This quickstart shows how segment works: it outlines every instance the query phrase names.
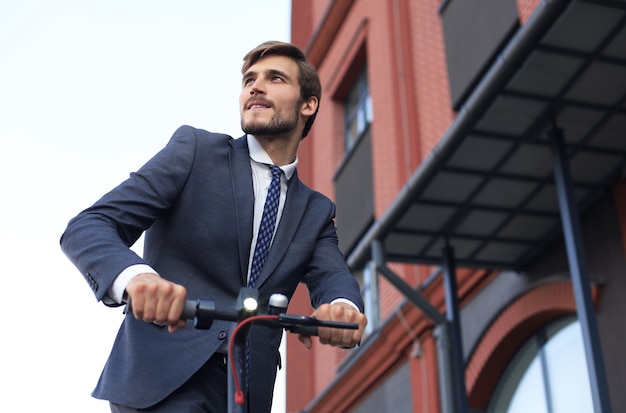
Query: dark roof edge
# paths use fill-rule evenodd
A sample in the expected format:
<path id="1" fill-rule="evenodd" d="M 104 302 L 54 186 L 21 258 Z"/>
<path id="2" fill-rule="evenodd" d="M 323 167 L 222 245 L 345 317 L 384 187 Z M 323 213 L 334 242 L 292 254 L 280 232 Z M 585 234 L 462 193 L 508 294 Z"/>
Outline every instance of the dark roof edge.
<path id="1" fill-rule="evenodd" d="M 415 194 L 422 190 L 446 159 L 453 151 L 497 95 L 515 71 L 561 14 L 566 7 L 572 0 L 542 0 L 528 20 L 513 37 L 508 45 L 499 56 L 464 104 L 446 132 L 403 187 L 390 206 L 361 239 L 347 259 L 349 267 L 353 270 L 361 268 L 370 255 L 370 244 L 385 234 L 411 203 Z"/>

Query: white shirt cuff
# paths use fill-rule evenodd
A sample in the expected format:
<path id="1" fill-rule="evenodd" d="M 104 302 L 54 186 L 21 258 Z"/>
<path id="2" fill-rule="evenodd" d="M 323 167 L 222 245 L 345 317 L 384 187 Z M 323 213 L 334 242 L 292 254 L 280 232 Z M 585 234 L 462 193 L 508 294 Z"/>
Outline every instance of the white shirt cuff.
<path id="1" fill-rule="evenodd" d="M 128 267 L 119 274 L 107 292 L 110 298 L 119 304 L 123 304 L 124 293 L 127 285 L 131 278 L 142 273 L 151 273 L 158 274 L 151 266 L 144 264 L 136 264 Z"/>
<path id="2" fill-rule="evenodd" d="M 360 311 L 357 305 L 356 305 L 351 301 L 347 299 L 343 298 L 337 298 L 330 303 L 331 305 L 337 303 L 345 303 L 350 305 L 354 307 L 354 308 L 357 312 L 361 312 Z"/>

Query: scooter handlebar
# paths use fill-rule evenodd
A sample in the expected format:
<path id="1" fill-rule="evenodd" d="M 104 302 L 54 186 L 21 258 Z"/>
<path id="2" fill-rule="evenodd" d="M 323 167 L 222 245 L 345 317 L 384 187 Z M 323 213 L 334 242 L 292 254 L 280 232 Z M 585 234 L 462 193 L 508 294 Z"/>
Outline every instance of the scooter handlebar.
<path id="1" fill-rule="evenodd" d="M 347 329 L 359 329 L 358 324 L 354 323 L 336 322 L 321 320 L 306 316 L 281 313 L 276 315 L 276 319 L 258 321 L 259 324 L 283 328 L 288 332 L 308 336 L 317 336 L 319 327 Z M 216 310 L 214 301 L 206 300 L 186 300 L 184 306 L 181 316 L 182 320 L 194 320 L 195 327 L 199 329 L 206 329 L 210 328 L 214 319 L 230 321 L 240 321 L 240 315 L 233 311 L 228 312 Z M 132 313 L 132 303 L 129 297 L 125 308 L 124 313 Z"/>

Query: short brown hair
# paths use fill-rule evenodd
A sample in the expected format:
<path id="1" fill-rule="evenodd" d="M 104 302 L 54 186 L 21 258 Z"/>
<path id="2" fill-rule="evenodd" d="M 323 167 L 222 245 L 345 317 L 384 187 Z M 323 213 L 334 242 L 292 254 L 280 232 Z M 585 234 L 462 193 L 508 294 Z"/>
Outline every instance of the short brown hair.
<path id="1" fill-rule="evenodd" d="M 254 48 L 244 56 L 244 63 L 242 69 L 242 74 L 246 72 L 251 66 L 264 57 L 273 55 L 289 57 L 295 61 L 298 67 L 298 80 L 300 87 L 300 97 L 305 101 L 313 96 L 317 98 L 318 102 L 318 106 L 314 114 L 310 116 L 306 123 L 302 134 L 302 138 L 306 137 L 316 117 L 321 99 L 321 85 L 319 77 L 316 70 L 313 66 L 306 58 L 302 50 L 293 44 L 277 41 L 267 41 Z"/>

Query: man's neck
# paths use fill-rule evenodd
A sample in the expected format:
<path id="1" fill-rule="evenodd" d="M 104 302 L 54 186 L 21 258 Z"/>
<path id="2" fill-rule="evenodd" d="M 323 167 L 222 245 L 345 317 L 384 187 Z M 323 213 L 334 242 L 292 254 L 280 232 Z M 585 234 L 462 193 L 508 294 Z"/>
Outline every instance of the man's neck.
<path id="1" fill-rule="evenodd" d="M 273 135 L 269 136 L 265 135 L 253 135 L 273 161 L 274 165 L 281 166 L 292 163 L 296 159 L 297 151 L 301 139 L 294 136 L 282 136 Z"/>

